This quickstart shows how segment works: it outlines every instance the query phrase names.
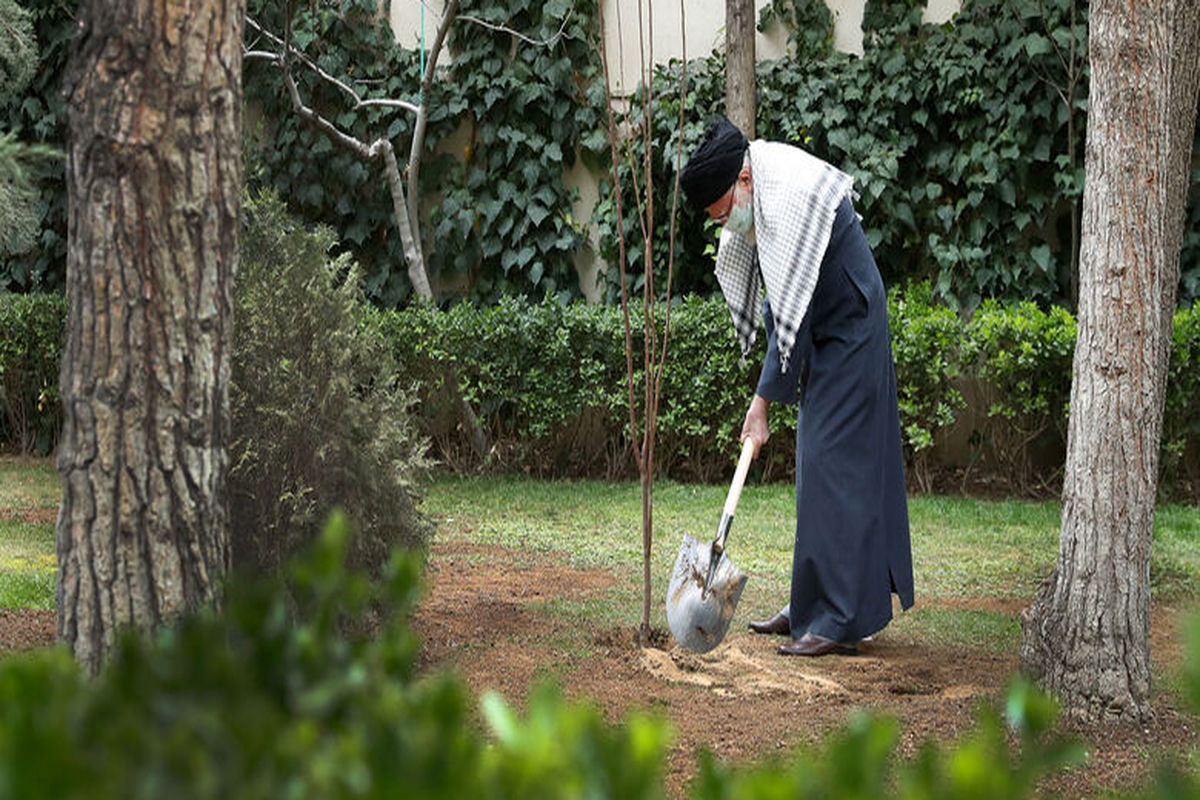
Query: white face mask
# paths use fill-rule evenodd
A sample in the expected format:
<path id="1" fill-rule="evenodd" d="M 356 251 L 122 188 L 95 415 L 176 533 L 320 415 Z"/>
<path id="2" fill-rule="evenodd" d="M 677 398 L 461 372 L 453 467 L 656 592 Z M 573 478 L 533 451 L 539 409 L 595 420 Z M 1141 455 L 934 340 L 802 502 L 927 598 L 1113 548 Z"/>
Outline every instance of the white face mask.
<path id="1" fill-rule="evenodd" d="M 734 192 L 734 201 L 723 227 L 729 231 L 746 236 L 754 229 L 754 217 L 751 197 L 745 197 L 739 186 Z"/>

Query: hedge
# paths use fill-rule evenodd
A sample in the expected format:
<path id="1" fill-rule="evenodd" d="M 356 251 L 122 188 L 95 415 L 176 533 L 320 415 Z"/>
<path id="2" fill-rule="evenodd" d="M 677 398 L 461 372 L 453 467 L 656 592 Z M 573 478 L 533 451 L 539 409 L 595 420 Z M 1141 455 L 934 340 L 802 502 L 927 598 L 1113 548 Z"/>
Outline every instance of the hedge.
<path id="1" fill-rule="evenodd" d="M 416 384 L 418 419 L 442 465 L 454 470 L 519 470 L 542 476 L 628 477 L 636 469 L 630 456 L 624 335 L 620 308 L 545 300 L 540 303 L 508 298 L 489 308 L 462 303 L 446 311 L 425 307 L 368 313 L 393 351 L 401 379 Z M 930 488 L 939 463 L 935 445 L 947 439 L 956 424 L 970 426 L 969 445 L 975 478 L 990 478 L 1015 491 L 1044 493 L 1058 484 L 1076 326 L 1067 310 L 1028 303 L 984 303 L 969 322 L 931 300 L 929 285 L 919 284 L 889 293 L 889 306 L 908 474 L 918 488 Z M 754 386 L 764 343 L 742 362 L 723 300 L 689 297 L 671 304 L 668 364 L 663 380 L 656 463 L 661 473 L 681 481 L 721 481 L 730 473 L 742 419 Z M 1200 309 L 1199 304 L 1176 312 L 1163 424 L 1162 476 L 1164 488 L 1183 499 L 1200 499 Z M 765 479 L 789 479 L 793 459 L 794 409 L 777 405 L 772 408 L 772 438 L 757 468 Z M 445 383 L 449 374 L 474 412 L 491 448 L 482 458 L 474 452 L 454 394 Z M 25 347 L 45 354 L 36 376 L 57 375 L 57 326 L 43 323 L 38 344 Z M 642 357 L 640 307 L 632 310 L 635 377 L 640 381 Z M 16 314 L 0 312 L 0 342 L 15 341 L 22 324 Z M 6 391 L 34 399 L 46 385 L 37 377 Z M 981 394 L 984 407 L 969 408 L 963 390 Z M 62 315 L 61 301 L 30 299 L 17 303 L 46 304 Z M 16 422 L 7 415 L 2 424 L 11 446 Z M 0 375 L 12 374 L 14 367 L 0 360 Z M 665 321 L 665 306 L 654 313 Z"/>
<path id="2" fill-rule="evenodd" d="M 461 304 L 444 313 L 430 308 L 383 313 L 383 326 L 403 370 L 419 382 L 423 399 L 421 413 L 441 461 L 457 469 L 521 469 L 534 474 L 615 477 L 632 475 L 621 309 L 558 302 L 549 298 L 537 305 L 510 298 L 486 309 Z M 932 300 L 929 285 L 921 284 L 888 295 L 904 444 L 909 473 L 920 489 L 931 486 L 935 447 L 967 409 L 962 389 L 971 384 L 987 401 L 970 436 L 971 456 L 991 478 L 1018 492 L 1044 492 L 1061 478 L 1061 458 L 1045 466 L 1041 453 L 1062 454 L 1075 336 L 1075 321 L 1065 308 L 986 302 L 968 323 Z M 729 474 L 744 411 L 753 392 L 764 343 L 742 363 L 723 300 L 692 298 L 672 304 L 668 366 L 664 376 L 656 461 L 661 472 L 679 480 L 717 480 Z M 1176 313 L 1164 426 L 1163 474 L 1170 489 L 1188 496 L 1196 491 L 1196 450 L 1200 443 L 1200 304 Z M 772 406 L 772 437 L 760 468 L 767 479 L 789 476 L 795 430 L 794 408 Z M 493 448 L 482 463 L 470 453 L 463 421 L 453 411 L 443 381 L 447 367 L 452 367 Z M 639 308 L 632 318 L 635 377 L 640 385 L 642 351 Z"/>
<path id="3" fill-rule="evenodd" d="M 0 292 L 0 443 L 24 453 L 34 451 L 44 454 L 53 450 L 61 422 L 58 397 L 59 366 L 64 337 L 67 304 L 64 296 L 47 294 L 19 295 Z"/>

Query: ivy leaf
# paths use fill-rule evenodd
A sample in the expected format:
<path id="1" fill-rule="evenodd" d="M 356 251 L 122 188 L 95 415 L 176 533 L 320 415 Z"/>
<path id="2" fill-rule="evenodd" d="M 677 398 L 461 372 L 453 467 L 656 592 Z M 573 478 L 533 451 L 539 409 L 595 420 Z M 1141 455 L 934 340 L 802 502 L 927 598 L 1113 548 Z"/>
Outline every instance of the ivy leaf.
<path id="1" fill-rule="evenodd" d="M 1016 206 L 1016 194 L 1015 185 L 1011 182 L 1006 181 L 997 184 L 997 191 L 1000 198 L 1003 202 L 1010 206 Z"/>
<path id="2" fill-rule="evenodd" d="M 1033 33 L 1026 37 L 1024 46 L 1027 54 L 1032 58 L 1052 52 L 1053 48 L 1051 41 L 1046 37 L 1037 33 Z"/>
<path id="3" fill-rule="evenodd" d="M 529 279 L 532 284 L 536 286 L 540 281 L 544 273 L 544 265 L 539 261 L 532 266 L 529 272 Z"/>
<path id="4" fill-rule="evenodd" d="M 531 203 L 527 208 L 526 213 L 535 226 L 539 226 L 542 222 L 551 213 L 548 209 L 536 203 Z"/>
<path id="5" fill-rule="evenodd" d="M 1052 272 L 1053 266 L 1053 259 L 1051 250 L 1049 245 L 1041 244 L 1031 248 L 1030 253 L 1033 260 L 1044 273 L 1048 273 Z"/>

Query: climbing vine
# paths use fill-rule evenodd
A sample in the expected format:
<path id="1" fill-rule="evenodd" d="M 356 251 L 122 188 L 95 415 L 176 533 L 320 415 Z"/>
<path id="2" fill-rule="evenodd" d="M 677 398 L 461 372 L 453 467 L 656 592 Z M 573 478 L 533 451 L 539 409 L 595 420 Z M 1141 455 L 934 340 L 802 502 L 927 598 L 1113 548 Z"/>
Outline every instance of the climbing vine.
<path id="1" fill-rule="evenodd" d="M 989 296 L 1070 301 L 1073 276 L 1073 222 L 1082 188 L 1084 117 L 1086 105 L 1086 5 L 1080 0 L 967 0 L 952 25 L 922 24 L 920 4 L 907 0 L 868 1 L 864 24 L 864 54 L 860 57 L 833 50 L 832 21 L 822 0 L 776 0 L 761 13 L 760 28 L 782 23 L 792 32 L 788 57 L 758 64 L 757 134 L 762 138 L 794 142 L 855 176 L 865 228 L 886 280 L 929 279 L 937 295 L 955 307 L 973 308 Z M 694 141 L 709 115 L 723 109 L 724 78 L 720 53 L 688 64 L 690 127 L 681 134 Z M 694 215 L 682 231 L 681 291 L 702 290 L 711 285 L 711 247 L 694 239 L 704 223 Z M 654 133 L 661 151 L 671 151 L 677 133 L 666 122 L 672 114 L 659 114 L 663 126 Z M 679 80 L 679 63 L 660 67 L 664 84 Z M 613 238 L 610 222 L 602 245 L 610 256 Z"/>
<path id="2" fill-rule="evenodd" d="M 584 239 L 584 224 L 570 214 L 573 195 L 564 182 L 564 171 L 576 161 L 578 139 L 595 123 L 583 98 L 597 70 L 590 37 L 594 29 L 595 0 L 510 0 L 487 2 L 462 2 L 449 41 L 450 55 L 426 102 L 431 112 L 421 170 L 421 194 L 429 218 L 423 228 L 428 269 L 445 296 L 467 294 L 485 302 L 504 294 L 579 293 L 573 260 Z M 297 214 L 332 226 L 365 269 L 367 295 L 385 307 L 402 303 L 410 291 L 389 197 L 377 169 L 349 153 L 339 152 L 324 135 L 305 126 L 293 113 L 280 81 L 269 66 L 247 65 L 246 95 L 263 109 L 263 118 L 252 147 L 251 178 L 271 184 Z M 375 0 L 343 0 L 298 8 L 293 19 L 295 44 L 325 71 L 377 96 L 418 102 L 420 54 L 397 45 L 389 26 L 379 16 Z M 322 113 L 344 129 L 368 140 L 384 133 L 405 153 L 412 136 L 412 114 L 393 108 L 350 109 L 335 88 L 312 72 L 299 75 L 302 92 Z M 260 13 L 275 30 L 283 30 L 278 4 L 251 0 L 251 14 Z"/>
<path id="3" fill-rule="evenodd" d="M 437 243 L 429 260 L 435 272 L 464 277 L 474 296 L 491 301 L 505 294 L 581 294 L 574 266 L 576 252 L 584 245 L 586 220 L 575 219 L 571 210 L 577 194 L 565 183 L 565 172 L 577 162 L 580 139 L 599 125 L 600 116 L 587 104 L 587 91 L 597 83 L 600 67 L 596 48 L 596 0 L 472 0 L 464 4 L 450 41 L 453 62 L 448 79 L 461 105 L 465 146 L 445 177 L 443 198 L 431 215 Z"/>
<path id="4" fill-rule="evenodd" d="M 973 309 L 987 297 L 1073 302 L 1087 89 L 1087 0 L 966 0 L 952 24 L 923 24 L 916 0 L 867 0 L 861 58 L 833 50 L 831 17 L 822 0 L 774 0 L 763 11 L 759 26 L 784 25 L 792 33 L 789 56 L 758 64 L 758 135 L 797 143 L 854 175 L 864 224 L 887 282 L 929 280 L 937 296 L 956 307 Z M 605 294 L 617 298 L 615 209 L 607 175 L 595 0 L 472 0 L 463 4 L 429 102 L 430 120 L 421 172 L 425 249 L 444 300 L 462 296 L 488 302 L 504 293 L 579 295 L 574 265 L 590 222 L 598 225 Z M 276 69 L 264 63 L 246 63 L 247 180 L 272 186 L 303 219 L 330 225 L 364 269 L 367 296 L 382 306 L 401 305 L 410 292 L 390 198 L 378 168 L 339 148 L 295 117 Z M 369 96 L 417 100 L 420 53 L 398 46 L 376 0 L 297 0 L 293 39 L 309 58 Z M 0 127 L 27 142 L 65 143 L 60 82 L 73 24 L 73 2 L 56 0 L 31 6 L 39 47 L 39 65 L 31 85 L 20 95 L 0 86 Z M 658 91 L 654 119 L 656 209 L 669 210 L 675 141 L 694 147 L 708 117 L 724 107 L 723 57 L 716 52 L 687 64 L 687 124 L 678 131 L 678 92 Z M 65 270 L 66 200 L 61 161 L 36 164 L 38 246 L 0 265 L 0 287 L 21 291 L 61 289 Z M 401 153 L 407 152 L 413 120 L 405 111 L 374 106 L 353 111 L 329 83 L 298 69 L 300 90 L 313 106 L 359 137 L 389 136 Z M 684 207 L 677 228 L 676 293 L 712 293 L 712 226 Z M 1183 306 L 1200 296 L 1200 149 L 1197 145 L 1184 237 L 1178 298 Z M 604 183 L 593 219 L 577 219 L 565 175 L 581 158 Z M 282 32 L 282 4 L 249 0 L 249 14 Z M 642 249 L 632 216 L 626 218 L 630 275 L 641 276 Z M 684 67 L 677 61 L 659 66 L 656 85 L 678 87 Z M 665 269 L 668 242 L 660 237 L 654 255 L 655 267 Z M 633 136 L 628 157 L 639 159 L 640 137 Z"/>
<path id="5" fill-rule="evenodd" d="M 366 295 L 382 305 L 394 305 L 403 301 L 411 291 L 390 197 L 380 166 L 363 161 L 357 154 L 337 147 L 329 137 L 304 123 L 294 112 L 278 69 L 272 64 L 250 60 L 245 63 L 244 93 L 250 111 L 246 118 L 247 181 L 253 186 L 272 186 L 293 213 L 306 220 L 328 225 L 336 231 L 340 247 L 351 252 L 363 269 Z M 327 73 L 351 84 L 367 96 L 415 101 L 420 87 L 419 54 L 399 47 L 375 0 L 339 0 L 335 2 L 297 3 L 291 20 L 294 46 Z M 369 141 L 383 135 L 393 140 L 400 152 L 406 152 L 415 119 L 404 110 L 377 105 L 354 110 L 340 91 L 310 69 L 295 69 L 294 76 L 304 101 L 349 134 Z M 282 34 L 286 4 L 249 0 L 246 12 L 267 30 Z M 433 141 L 446 133 L 454 107 L 441 95 L 431 100 L 430 137 Z M 423 184 L 431 188 L 437 173 L 436 158 L 423 165 Z M 247 46 L 262 46 L 254 30 L 247 25 Z"/>

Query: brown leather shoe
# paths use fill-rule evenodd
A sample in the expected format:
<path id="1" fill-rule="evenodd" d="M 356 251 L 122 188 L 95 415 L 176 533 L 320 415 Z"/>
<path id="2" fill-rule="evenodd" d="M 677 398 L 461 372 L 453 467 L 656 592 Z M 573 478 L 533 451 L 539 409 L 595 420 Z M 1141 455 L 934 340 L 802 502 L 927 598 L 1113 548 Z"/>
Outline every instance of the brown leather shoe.
<path id="1" fill-rule="evenodd" d="M 845 644 L 807 632 L 801 637 L 779 646 L 779 653 L 783 655 L 794 655 L 816 657 L 829 654 L 850 655 L 857 655 L 857 647 L 853 644 Z"/>
<path id="2" fill-rule="evenodd" d="M 750 621 L 748 626 L 751 631 L 760 634 L 765 634 L 786 635 L 790 633 L 790 618 L 786 615 L 782 613 L 777 613 L 768 620 Z"/>

